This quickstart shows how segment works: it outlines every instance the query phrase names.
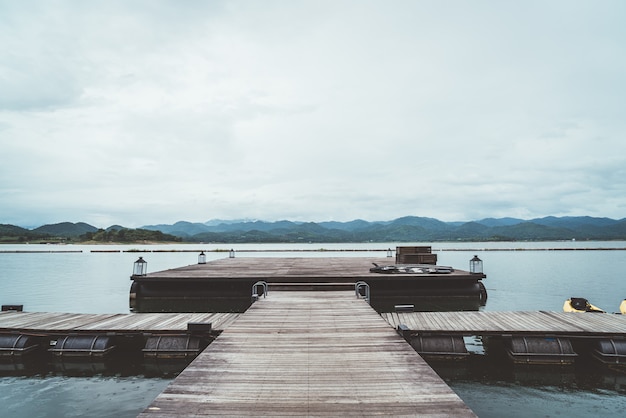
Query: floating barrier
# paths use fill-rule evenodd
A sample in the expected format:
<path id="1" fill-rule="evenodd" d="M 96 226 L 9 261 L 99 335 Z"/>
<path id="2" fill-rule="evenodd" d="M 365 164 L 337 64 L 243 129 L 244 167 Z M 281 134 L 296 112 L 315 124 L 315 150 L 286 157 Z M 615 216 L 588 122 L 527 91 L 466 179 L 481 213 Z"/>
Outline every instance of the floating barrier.
<path id="1" fill-rule="evenodd" d="M 28 353 L 36 351 L 40 346 L 40 342 L 38 338 L 20 334 L 0 334 L 0 357 L 15 357 L 24 355 Z"/>
<path id="2" fill-rule="evenodd" d="M 626 365 L 626 340 L 607 339 L 597 341 L 593 350 L 592 353 L 595 358 L 606 364 L 617 365 Z"/>
<path id="3" fill-rule="evenodd" d="M 70 335 L 64 336 L 56 340 L 48 351 L 57 356 L 91 357 L 94 356 L 104 356 L 110 353 L 115 347 L 112 337 L 104 335 Z"/>
<path id="4" fill-rule="evenodd" d="M 421 355 L 427 359 L 435 360 L 439 359 L 444 360 L 460 360 L 465 358 L 470 355 L 466 348 L 464 340 L 462 336 L 412 336 L 409 341 L 412 347 Z"/>
<path id="5" fill-rule="evenodd" d="M 507 351 L 510 358 L 517 364 L 573 364 L 577 356 L 572 347 L 570 340 L 565 338 L 537 337 L 512 337 L 509 342 L 509 346 Z"/>
<path id="6" fill-rule="evenodd" d="M 154 336 L 148 338 L 143 351 L 144 357 L 149 358 L 171 359 L 195 357 L 207 346 L 202 344 L 200 338 L 192 336 Z"/>

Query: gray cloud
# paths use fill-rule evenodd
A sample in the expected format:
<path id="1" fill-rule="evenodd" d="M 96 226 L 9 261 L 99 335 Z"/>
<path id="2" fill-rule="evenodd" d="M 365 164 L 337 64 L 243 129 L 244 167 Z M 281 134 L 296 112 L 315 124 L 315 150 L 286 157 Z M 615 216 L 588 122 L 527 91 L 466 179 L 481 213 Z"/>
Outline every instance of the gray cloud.
<path id="1" fill-rule="evenodd" d="M 132 226 L 181 220 L 204 221 L 213 218 L 247 218 L 307 220 L 389 219 L 406 215 L 433 216 L 447 221 L 506 216 L 586 215 L 624 218 L 626 187 L 621 180 L 626 166 L 624 109 L 625 33 L 619 18 L 626 11 L 622 2 L 488 2 L 276 1 L 217 2 L 134 1 L 86 2 L 0 2 L 0 222 L 32 225 L 69 220 L 89 222 L 104 227 L 114 223 Z"/>

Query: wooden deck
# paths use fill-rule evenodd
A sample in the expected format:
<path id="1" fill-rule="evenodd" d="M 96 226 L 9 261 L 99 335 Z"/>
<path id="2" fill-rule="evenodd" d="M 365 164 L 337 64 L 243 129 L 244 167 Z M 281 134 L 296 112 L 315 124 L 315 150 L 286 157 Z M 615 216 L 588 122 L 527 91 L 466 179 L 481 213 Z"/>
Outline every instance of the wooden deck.
<path id="1" fill-rule="evenodd" d="M 423 334 L 472 335 L 505 335 L 509 334 L 524 335 L 532 335 L 591 337 L 626 337 L 626 315 L 622 315 L 598 313 L 572 313 L 539 311 L 533 312 L 514 311 L 510 312 L 430 312 L 382 313 L 383 318 L 394 328 L 402 324 L 407 326 L 411 332 Z"/>
<path id="2" fill-rule="evenodd" d="M 355 297 L 353 292 L 274 292 L 253 305 L 230 326 L 175 379 L 139 417 L 258 416 L 399 416 L 466 417 L 475 415 L 408 344 L 363 300 Z"/>
<path id="3" fill-rule="evenodd" d="M 189 322 L 212 323 L 212 330 L 222 330 L 228 327 L 240 314 L 232 313 L 167 313 L 101 314 L 50 313 L 40 312 L 1 312 L 0 317 L 0 332 L 31 334 L 56 334 L 71 333 L 75 334 L 106 333 L 110 335 L 123 334 L 161 334 L 186 332 Z"/>
<path id="4" fill-rule="evenodd" d="M 148 281 L 178 279 L 216 279 L 220 278 L 265 280 L 273 283 L 307 281 L 313 280 L 320 281 L 326 280 L 333 281 L 353 281 L 372 279 L 386 279 L 397 278 L 450 280 L 467 279 L 474 281 L 478 278 L 484 278 L 484 274 L 472 275 L 466 271 L 456 269 L 450 274 L 383 274 L 369 272 L 375 263 L 381 266 L 396 264 L 395 259 L 391 258 L 373 257 L 240 257 L 213 260 L 204 264 L 195 264 L 182 267 L 149 273 L 145 276 L 133 276 L 134 280 Z"/>
<path id="5" fill-rule="evenodd" d="M 464 306 L 468 304 L 477 308 L 486 298 L 486 292 L 480 283 L 485 274 L 472 274 L 466 271 L 456 269 L 449 273 L 437 272 L 383 274 L 369 271 L 375 264 L 382 266 L 396 265 L 394 258 L 351 257 L 240 257 L 214 260 L 210 262 L 132 276 L 131 297 L 134 312 L 187 311 L 221 312 L 228 311 L 244 312 L 250 305 L 252 289 L 258 281 L 266 282 L 271 290 L 288 286 L 304 288 L 308 285 L 353 287 L 357 282 L 365 282 L 370 290 L 370 304 L 378 311 L 393 310 L 394 304 L 415 304 L 431 298 L 444 298 L 448 302 L 460 301 Z M 434 264 L 425 267 L 435 268 Z"/>
<path id="6" fill-rule="evenodd" d="M 605 337 L 616 336 L 626 337 L 626 315 L 604 314 L 589 314 L 539 311 L 477 312 L 393 312 L 380 314 L 393 329 L 405 324 L 410 331 L 418 333 L 439 333 L 451 335 L 481 335 L 530 334 L 572 336 L 582 337 L 587 336 Z M 188 322 L 212 323 L 212 330 L 221 331 L 229 328 L 241 314 L 237 313 L 145 313 L 123 314 L 89 314 L 33 312 L 0 312 L 0 332 L 43 333 L 103 333 L 116 334 L 139 333 L 179 333 L 186 330 Z M 326 292 L 305 292 L 301 295 L 297 292 L 289 292 L 290 297 L 320 299 Z M 283 292 L 272 291 L 272 296 Z M 354 292 L 346 292 L 353 296 Z"/>

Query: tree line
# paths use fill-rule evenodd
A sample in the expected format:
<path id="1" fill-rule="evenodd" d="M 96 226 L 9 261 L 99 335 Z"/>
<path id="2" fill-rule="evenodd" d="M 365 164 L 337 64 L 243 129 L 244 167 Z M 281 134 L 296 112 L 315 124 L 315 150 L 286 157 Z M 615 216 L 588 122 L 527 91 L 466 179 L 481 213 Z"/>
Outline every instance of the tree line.
<path id="1" fill-rule="evenodd" d="M 182 238 L 178 237 L 158 231 L 154 231 L 142 229 L 133 229 L 124 228 L 120 229 L 111 229 L 107 230 L 101 229 L 95 232 L 88 232 L 79 236 L 80 241 L 113 242 L 127 243 L 128 242 L 154 241 L 161 242 L 182 242 Z"/>
<path id="2" fill-rule="evenodd" d="M 33 231 L 12 225 L 0 224 L 0 243 L 10 244 L 13 243 L 68 243 L 91 242 L 111 242 L 128 243 L 149 241 L 154 242 L 182 242 L 183 238 L 158 231 L 142 229 L 119 228 L 99 229 L 92 232 L 91 231 L 78 235 L 63 232 L 55 233 L 48 233 L 35 230 Z"/>

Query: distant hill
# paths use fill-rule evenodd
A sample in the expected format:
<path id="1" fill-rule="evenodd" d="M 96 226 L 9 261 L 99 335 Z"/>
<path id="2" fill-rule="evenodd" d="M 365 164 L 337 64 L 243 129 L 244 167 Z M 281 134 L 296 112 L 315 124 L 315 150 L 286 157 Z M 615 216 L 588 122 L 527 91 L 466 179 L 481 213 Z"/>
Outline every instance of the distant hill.
<path id="1" fill-rule="evenodd" d="M 163 224 L 157 225 L 150 225 L 142 226 L 142 229 L 155 231 L 159 231 L 176 236 L 185 238 L 198 234 L 211 231 L 211 227 L 208 226 L 202 223 L 192 223 L 184 221 L 179 221 L 172 225 Z"/>
<path id="2" fill-rule="evenodd" d="M 468 222 L 446 222 L 426 217 L 407 216 L 388 221 L 369 222 L 364 220 L 355 220 L 347 222 L 294 222 L 285 220 L 276 222 L 252 221 L 210 221 L 203 223 L 178 222 L 173 225 L 155 225 L 143 227 L 147 229 L 160 230 L 193 242 L 219 242 L 223 243 L 258 242 L 391 242 L 469 241 L 566 240 L 626 240 L 626 220 L 615 220 L 607 218 L 579 217 L 549 217 L 527 220 L 512 218 L 489 218 Z"/>
<path id="3" fill-rule="evenodd" d="M 183 240 L 179 237 L 167 234 L 160 231 L 150 231 L 142 229 L 130 229 L 117 225 L 113 225 L 104 230 L 82 222 L 76 223 L 64 222 L 62 223 L 45 225 L 31 230 L 12 225 L 0 225 L 0 243 L 44 242 L 48 243 L 92 241 L 103 242 L 179 242 Z"/>
<path id="4" fill-rule="evenodd" d="M 99 230 L 95 233 L 89 232 L 79 237 L 82 240 L 101 242 L 115 242 L 122 243 L 145 242 L 181 242 L 182 238 L 167 234 L 160 231 L 152 231 L 144 229 L 133 229 L 123 228 L 119 229 L 115 228 L 107 228 L 107 230 Z"/>
<path id="5" fill-rule="evenodd" d="M 6 224 L 0 224 L 0 235 L 9 236 L 18 236 L 32 233 L 31 231 L 17 226 Z"/>
<path id="6" fill-rule="evenodd" d="M 4 224 L 0 224 L 0 243 L 15 243 L 26 242 L 32 239 L 40 239 L 44 238 L 48 236 L 47 234 L 34 232 L 27 229 L 12 225 Z"/>
<path id="7" fill-rule="evenodd" d="M 76 223 L 64 222 L 55 224 L 45 225 L 34 229 L 33 232 L 44 234 L 51 236 L 58 237 L 67 237 L 79 236 L 84 234 L 88 232 L 96 232 L 98 228 L 88 224 L 82 222 Z"/>
<path id="8" fill-rule="evenodd" d="M 412 216 L 407 216 L 392 220 L 371 222 L 359 219 L 347 222 L 296 222 L 285 220 L 270 222 L 255 220 L 230 221 L 216 220 L 199 223 L 180 221 L 174 224 L 148 225 L 138 229 L 131 229 L 116 225 L 101 230 L 84 222 L 74 223 L 67 222 L 43 226 L 30 230 L 12 225 L 0 225 L 0 242 L 24 242 L 32 240 L 59 240 L 82 241 L 91 240 L 107 242 L 168 241 L 230 243 L 245 243 L 314 242 L 318 243 L 343 242 L 423 242 L 446 241 L 512 241 L 597 240 L 626 240 L 626 219 L 616 220 L 608 218 L 583 217 L 548 217 L 525 220 L 513 218 L 489 218 L 467 222 L 444 222 L 433 218 Z"/>
<path id="9" fill-rule="evenodd" d="M 321 222 L 317 224 L 328 229 L 334 229 L 348 231 L 353 231 L 365 228 L 373 224 L 378 224 L 378 222 L 370 222 L 359 219 L 347 222 L 338 222 L 334 221 L 328 222 Z"/>
<path id="10" fill-rule="evenodd" d="M 128 229 L 124 227 L 119 225 L 113 225 L 106 228 L 106 231 L 117 230 Z"/>
<path id="11" fill-rule="evenodd" d="M 499 226 L 510 226 L 525 222 L 524 220 L 515 218 L 506 217 L 504 218 L 497 218 L 499 219 L 491 218 L 487 218 L 475 222 L 482 225 L 490 227 Z"/>

